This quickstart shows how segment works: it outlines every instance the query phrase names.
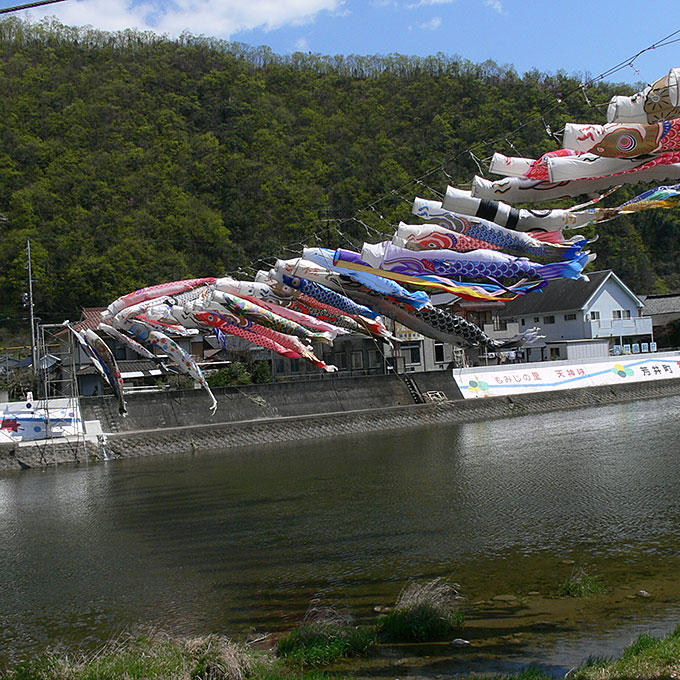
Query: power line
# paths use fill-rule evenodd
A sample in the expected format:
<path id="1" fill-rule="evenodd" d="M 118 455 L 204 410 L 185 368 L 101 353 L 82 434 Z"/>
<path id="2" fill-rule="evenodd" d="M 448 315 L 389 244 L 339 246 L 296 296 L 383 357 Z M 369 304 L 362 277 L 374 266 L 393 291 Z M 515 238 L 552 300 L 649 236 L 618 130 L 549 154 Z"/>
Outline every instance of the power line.
<path id="1" fill-rule="evenodd" d="M 37 0 L 34 2 L 28 3 L 7 8 L 0 9 L 0 14 L 6 14 L 12 12 L 23 10 L 46 5 L 53 4 L 59 2 L 63 2 L 66 0 Z"/>
<path id="2" fill-rule="evenodd" d="M 340 222 L 348 222 L 356 219 L 361 213 L 371 210 L 377 213 L 384 220 L 374 207 L 415 183 L 421 183 L 437 172 L 445 171 L 446 166 L 467 153 L 476 158 L 474 152 L 484 146 L 494 146 L 503 141 L 508 141 L 507 136 L 516 134 L 539 118 L 543 120 L 546 113 L 551 112 L 563 104 L 563 100 L 579 92 L 585 92 L 585 88 L 601 81 L 628 67 L 633 67 L 634 62 L 645 53 L 680 41 L 680 28 L 671 33 L 641 50 L 598 75 L 580 83 L 565 94 L 555 98 L 554 103 L 531 115 L 520 125 L 501 138 L 479 142 L 449 157 L 437 166 L 416 177 L 412 178 L 406 183 L 385 193 L 371 203 L 360 209 L 351 217 L 345 218 Z"/>

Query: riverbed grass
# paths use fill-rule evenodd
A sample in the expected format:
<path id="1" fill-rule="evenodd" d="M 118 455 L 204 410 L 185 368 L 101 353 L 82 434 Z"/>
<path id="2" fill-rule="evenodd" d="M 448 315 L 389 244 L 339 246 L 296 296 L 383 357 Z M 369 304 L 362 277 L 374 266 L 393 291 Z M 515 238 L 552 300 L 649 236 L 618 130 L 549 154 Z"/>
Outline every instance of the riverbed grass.
<path id="1" fill-rule="evenodd" d="M 374 629 L 367 627 L 362 628 L 326 621 L 304 622 L 278 641 L 277 648 L 279 655 L 288 661 L 303 666 L 323 666 L 345 657 L 359 656 L 367 654 L 376 641 Z"/>
<path id="2" fill-rule="evenodd" d="M 244 680 L 252 675 L 255 665 L 254 657 L 246 648 L 222 636 L 215 635 L 193 638 L 174 639 L 167 635 L 155 634 L 126 635 L 116 638 L 94 653 L 75 656 L 48 652 L 31 660 L 21 663 L 12 671 L 0 676 L 2 680 L 214 680 Z"/>
<path id="3" fill-rule="evenodd" d="M 680 678 L 680 625 L 670 634 L 664 638 L 657 638 L 646 633 L 639 636 L 624 652 L 621 658 L 613 661 L 596 659 L 577 669 L 568 676 L 571 680 L 655 680 Z"/>
<path id="4" fill-rule="evenodd" d="M 606 593 L 608 590 L 607 584 L 600 576 L 591 574 L 581 567 L 573 570 L 568 578 L 561 583 L 558 590 L 559 596 L 564 596 L 578 598 L 584 598 Z"/>
<path id="5" fill-rule="evenodd" d="M 555 680 L 555 676 L 549 674 L 536 667 L 530 667 L 517 674 L 507 675 L 480 676 L 478 675 L 474 676 L 469 680 Z M 465 680 L 467 679 L 461 676 L 460 680 Z"/>
<path id="6" fill-rule="evenodd" d="M 400 642 L 426 642 L 443 640 L 462 628 L 465 618 L 459 607 L 460 596 L 455 587 L 441 578 L 423 584 L 413 583 L 407 585 L 401 593 L 392 611 L 385 614 L 378 619 L 377 628 L 379 635 L 387 641 Z"/>
<path id="7" fill-rule="evenodd" d="M 223 636 L 213 635 L 196 638 L 174 638 L 160 634 L 120 636 L 95 652 L 77 657 L 59 653 L 46 653 L 20 664 L 16 668 L 0 673 L 0 680 L 346 680 L 352 675 L 315 668 L 305 668 L 265 652 L 258 653 Z M 667 638 L 657 638 L 648 634 L 641 635 L 627 648 L 619 660 L 593 657 L 580 667 L 569 672 L 566 677 L 570 680 L 672 680 L 680 678 L 680 625 Z M 552 676 L 536 667 L 530 667 L 515 675 L 475 676 L 475 680 L 551 680 Z"/>

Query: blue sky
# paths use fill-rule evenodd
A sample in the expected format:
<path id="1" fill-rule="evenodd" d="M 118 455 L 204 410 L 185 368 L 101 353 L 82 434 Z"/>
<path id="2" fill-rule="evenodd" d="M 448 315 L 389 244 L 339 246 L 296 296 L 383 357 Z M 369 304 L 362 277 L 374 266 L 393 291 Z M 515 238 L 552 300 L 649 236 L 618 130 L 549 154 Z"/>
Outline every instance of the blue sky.
<path id="1" fill-rule="evenodd" d="M 562 70 L 570 74 L 599 75 L 680 28 L 680 3 L 667 0 L 612 0 L 559 2 L 551 0 L 147 0 L 68 0 L 43 9 L 18 12 L 19 16 L 35 19 L 50 15 L 69 25 L 92 25 L 109 31 L 132 27 L 174 36 L 184 31 L 257 45 L 269 45 L 276 53 L 287 54 L 298 50 L 323 54 L 384 54 L 429 55 L 441 52 L 479 62 L 491 59 L 501 65 L 513 65 L 521 73 L 534 68 L 551 73 Z M 670 67 L 680 66 L 680 42 L 647 52 L 609 80 L 617 82 L 650 82 L 666 74 Z M 18 5 L 20 0 L 0 0 L 0 8 Z"/>

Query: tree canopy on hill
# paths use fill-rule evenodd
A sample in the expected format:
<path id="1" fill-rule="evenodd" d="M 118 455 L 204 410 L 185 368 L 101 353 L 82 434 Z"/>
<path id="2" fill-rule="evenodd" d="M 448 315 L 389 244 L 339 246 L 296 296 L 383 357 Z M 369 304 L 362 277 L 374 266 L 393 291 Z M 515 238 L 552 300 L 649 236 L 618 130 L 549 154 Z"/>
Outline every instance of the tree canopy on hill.
<path id="1" fill-rule="evenodd" d="M 0 318 L 21 317 L 21 292 L 26 289 L 26 238 L 31 237 L 37 310 L 43 320 L 59 321 L 85 306 L 103 305 L 124 292 L 165 280 L 250 271 L 299 251 L 301 244 L 352 247 L 390 231 L 400 219 L 407 221 L 414 196 L 436 198 L 448 183 L 466 184 L 480 169 L 469 150 L 482 159 L 497 151 L 535 157 L 558 146 L 545 129 L 559 130 L 567 121 L 604 122 L 604 105 L 613 94 L 631 94 L 631 87 L 599 82 L 580 92 L 581 78 L 532 72 L 520 77 L 512 68 L 438 55 L 422 59 L 399 55 L 333 57 L 299 53 L 283 57 L 267 49 L 185 35 L 175 40 L 129 30 L 115 34 L 45 22 L 35 26 L 11 17 L 0 24 Z M 680 286 L 679 219 L 673 212 L 656 212 L 617 220 L 599 227 L 598 267 L 613 267 L 635 290 L 661 292 Z M 617 203 L 639 192 L 639 187 L 618 190 Z"/>

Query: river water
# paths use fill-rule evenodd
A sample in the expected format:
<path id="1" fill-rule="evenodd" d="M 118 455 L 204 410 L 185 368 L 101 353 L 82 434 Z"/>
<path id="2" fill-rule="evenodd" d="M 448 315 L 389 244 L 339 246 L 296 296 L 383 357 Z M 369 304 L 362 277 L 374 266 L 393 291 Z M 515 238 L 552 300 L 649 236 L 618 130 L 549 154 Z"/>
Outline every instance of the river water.
<path id="1" fill-rule="evenodd" d="M 615 655 L 640 632 L 668 633 L 680 619 L 680 454 L 680 397 L 507 419 L 264 447 L 231 449 L 221 453 L 158 457 L 3 474 L 0 478 L 0 667 L 48 646 L 89 647 L 123 629 L 145 624 L 182 634 L 217 631 L 237 635 L 285 630 L 298 622 L 313 601 L 350 611 L 360 622 L 374 619 L 374 606 L 392 604 L 407 581 L 446 577 L 462 586 L 467 623 L 462 635 L 474 643 L 460 653 L 438 648 L 399 671 L 402 676 L 442 677 L 461 670 L 508 671 L 536 662 L 559 674 L 591 655 Z M 604 578 L 610 592 L 587 600 L 567 600 L 555 596 L 560 583 L 577 567 Z M 384 677 L 396 677 L 388 667 Z"/>

